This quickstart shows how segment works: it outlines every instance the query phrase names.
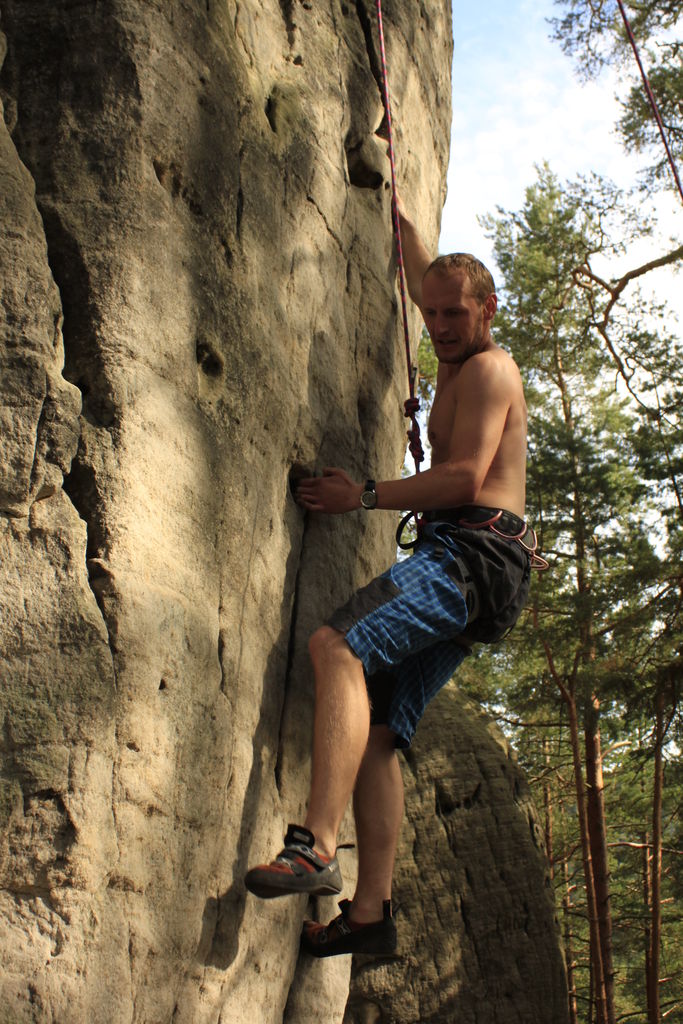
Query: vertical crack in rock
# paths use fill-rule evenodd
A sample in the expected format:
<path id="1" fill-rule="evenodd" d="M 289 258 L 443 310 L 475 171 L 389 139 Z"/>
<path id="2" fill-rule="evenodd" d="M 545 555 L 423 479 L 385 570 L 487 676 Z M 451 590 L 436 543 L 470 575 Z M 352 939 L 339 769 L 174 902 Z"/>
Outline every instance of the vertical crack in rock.
<path id="1" fill-rule="evenodd" d="M 335 242 L 343 256 L 346 257 L 346 250 L 343 241 L 331 226 L 324 212 L 319 205 L 316 200 L 311 194 L 307 194 L 306 199 L 315 209 L 321 218 L 324 225 L 329 235 Z"/>
<path id="2" fill-rule="evenodd" d="M 291 49 L 294 44 L 297 25 L 294 19 L 294 12 L 295 0 L 279 0 L 280 7 L 287 34 L 288 43 Z"/>
<path id="3" fill-rule="evenodd" d="M 246 560 L 247 570 L 245 574 L 245 582 L 241 597 L 241 604 L 242 612 L 238 629 L 239 645 L 235 675 L 238 681 L 240 677 L 244 643 L 244 622 L 245 616 L 247 595 L 251 580 L 251 568 L 253 559 L 258 519 L 254 514 L 248 555 Z M 258 493 L 257 495 L 257 505 L 258 503 Z"/>
<path id="4" fill-rule="evenodd" d="M 49 266 L 60 294 L 64 315 L 62 333 L 65 357 L 64 375 L 82 394 L 81 432 L 79 444 L 69 472 L 64 478 L 63 488 L 85 525 L 86 535 L 85 559 L 89 584 L 102 617 L 112 656 L 115 652 L 104 601 L 105 592 L 111 590 L 112 577 L 106 562 L 106 527 L 103 516 L 96 471 L 85 456 L 84 423 L 97 429 L 109 431 L 116 421 L 116 408 L 108 394 L 109 388 L 101 355 L 92 343 L 92 325 L 89 277 L 77 240 L 63 225 L 58 216 L 41 211 L 47 241 Z"/>
<path id="5" fill-rule="evenodd" d="M 237 243 L 242 242 L 242 230 L 244 213 L 245 197 L 245 186 L 243 174 L 247 144 L 245 141 L 241 141 L 237 157 L 236 194 L 234 208 L 234 233 Z M 249 125 L 246 115 L 242 114 L 240 120 L 240 128 L 248 133 Z M 244 125 L 241 123 L 244 118 Z"/>
<path id="6" fill-rule="evenodd" d="M 355 187 L 377 191 L 384 186 L 386 155 L 385 146 L 379 144 L 379 139 L 387 140 L 387 120 L 384 112 L 381 122 L 373 133 L 364 132 L 360 135 L 352 123 L 344 141 L 344 146 L 350 183 Z M 384 108 L 384 92 L 381 65 L 373 33 L 373 23 L 364 0 L 356 0 L 356 12 L 364 38 L 370 72 L 374 78 Z"/>
<path id="7" fill-rule="evenodd" d="M 48 400 L 48 381 L 46 372 L 45 387 L 45 393 L 40 413 L 37 421 L 35 433 L 35 444 L 33 452 L 31 469 L 29 479 L 29 489 L 32 501 L 40 499 L 41 495 L 35 493 L 35 486 L 38 480 L 40 471 L 40 440 L 45 424 L 46 404 Z"/>
<path id="8" fill-rule="evenodd" d="M 272 94 L 268 96 L 265 108 L 265 114 L 272 132 L 276 134 L 277 132 L 277 126 L 275 114 L 275 100 Z"/>
<path id="9" fill-rule="evenodd" d="M 129 922 L 128 929 L 128 965 L 130 981 L 130 992 L 132 1008 L 132 1020 L 137 1019 L 136 1005 L 137 1001 L 137 995 L 135 983 L 135 952 L 133 940 L 133 931 Z"/>
<path id="10" fill-rule="evenodd" d="M 223 657 L 225 649 L 225 630 L 219 627 L 218 638 L 218 656 L 221 674 L 220 691 L 227 696 L 227 680 Z M 220 624 L 222 613 L 222 598 L 219 608 L 219 622 Z"/>
<path id="11" fill-rule="evenodd" d="M 102 597 L 104 585 L 111 580 L 111 575 L 102 559 L 105 535 L 105 526 L 98 513 L 99 501 L 94 470 L 82 458 L 83 430 L 81 423 L 79 443 L 68 472 L 64 474 L 62 487 L 85 525 L 86 535 L 85 561 L 89 584 L 102 617 L 110 649 L 114 653 L 109 626 Z M 61 375 L 81 392 L 82 417 L 99 426 L 107 426 L 113 421 L 113 405 L 109 398 L 94 394 L 88 381 L 77 373 L 69 372 L 69 365 L 74 362 L 73 323 L 65 314 L 62 326 L 62 337 L 65 365 Z M 64 310 L 63 279 L 60 269 L 63 262 L 67 261 L 74 265 L 67 254 L 62 260 L 54 258 L 50 219 L 37 203 L 47 243 L 47 264 L 60 296 L 60 302 Z M 32 490 L 37 478 L 41 432 L 50 418 L 54 416 L 54 401 L 47 389 L 36 432 L 36 448 L 31 476 Z M 46 495 L 39 490 L 32 495 L 33 500 L 39 500 Z"/>
<path id="12" fill-rule="evenodd" d="M 295 642 L 298 617 L 301 572 L 306 534 L 306 523 L 304 523 L 299 549 L 292 604 L 283 690 L 283 694 L 278 732 L 277 755 L 274 771 L 277 790 L 279 795 L 282 795 L 281 791 L 283 758 L 283 732 L 287 706 L 287 700 L 290 689 L 295 650 Z"/>
<path id="13" fill-rule="evenodd" d="M 53 5 L 45 22 L 40 4 L 11 2 L 3 5 L 3 30 L 8 39 L 11 57 L 3 66 L 3 90 L 20 102 L 12 139 L 18 154 L 34 181 L 36 207 L 42 222 L 47 248 L 47 264 L 59 294 L 63 316 L 62 334 L 65 362 L 62 376 L 82 393 L 79 446 L 62 486 L 86 526 L 86 561 L 89 582 L 102 616 L 112 654 L 113 645 L 103 599 L 104 591 L 111 592 L 111 577 L 106 565 L 106 527 L 102 508 L 101 483 L 89 457 L 87 441 L 92 432 L 115 428 L 116 408 L 111 396 L 111 383 L 97 334 L 98 313 L 93 292 L 94 263 L 82 223 L 85 193 L 77 198 L 69 193 L 68 166 L 72 149 L 75 162 L 87 151 L 89 159 L 88 171 L 101 187 L 100 198 L 104 204 L 105 185 L 102 170 L 110 158 L 113 167 L 121 163 L 120 139 L 108 135 L 105 142 L 95 138 L 91 125 L 113 104 L 122 119 L 125 107 L 130 122 L 139 124 L 142 95 L 135 62 L 130 55 L 126 31 L 105 7 L 74 22 L 63 5 Z M 63 147 L 61 131 L 68 119 L 70 128 L 68 150 Z M 52 414 L 49 389 L 40 424 Z M 62 84 L 72 79 L 79 87 L 67 88 Z M 33 74 L 34 66 L 42 69 L 39 76 Z"/>
<path id="14" fill-rule="evenodd" d="M 236 225 L 236 236 L 238 240 L 241 240 L 241 231 L 244 206 L 244 195 L 240 176 L 240 183 L 237 195 L 235 207 Z"/>
<path id="15" fill-rule="evenodd" d="M 364 0 L 356 0 L 356 9 L 360 24 L 365 38 L 370 67 L 373 75 L 377 83 L 380 93 L 383 95 L 381 65 L 374 41 L 371 15 L 366 8 Z"/>
<path id="16" fill-rule="evenodd" d="M 108 396 L 109 391 L 100 354 L 93 342 L 93 313 L 89 271 L 78 238 L 68 227 L 43 187 L 49 171 L 42 162 L 45 155 L 31 150 L 30 133 L 25 139 L 22 129 L 23 122 L 30 123 L 33 112 L 30 101 L 26 97 L 13 134 L 13 142 L 20 160 L 33 180 L 36 210 L 42 224 L 46 247 L 46 264 L 57 289 L 62 314 L 61 337 L 64 354 L 63 378 L 81 392 L 81 416 L 78 448 L 64 477 L 62 486 L 86 527 L 86 545 L 85 558 L 89 583 L 102 617 L 110 649 L 113 653 L 110 631 L 102 600 L 102 580 L 106 573 L 101 560 L 105 527 L 96 513 L 99 505 L 94 471 L 83 459 L 83 419 L 98 427 L 108 427 L 114 422 L 114 404 Z M 50 394 L 49 379 L 36 433 L 36 450 L 31 475 L 32 501 L 48 495 L 38 487 L 41 434 L 55 416 L 55 398 Z M 3 67 L 4 82 L 10 94 L 17 91 L 17 81 L 21 77 L 24 40 L 19 38 L 15 47 L 17 65 L 8 71 Z M 55 340 L 59 332 L 59 320 L 55 324 Z"/>

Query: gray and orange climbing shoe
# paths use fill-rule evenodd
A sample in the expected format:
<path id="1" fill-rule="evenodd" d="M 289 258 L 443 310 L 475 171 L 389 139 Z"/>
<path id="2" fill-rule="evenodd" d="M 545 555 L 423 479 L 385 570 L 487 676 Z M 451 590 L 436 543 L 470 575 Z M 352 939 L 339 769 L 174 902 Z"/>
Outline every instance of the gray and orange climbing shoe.
<path id="1" fill-rule="evenodd" d="M 339 895 L 344 885 L 336 856 L 328 859 L 314 850 L 315 837 L 309 830 L 290 823 L 285 837 L 284 848 L 273 862 L 252 868 L 245 876 L 246 888 L 258 897 L 266 899 L 289 894 L 326 895 Z"/>
<path id="2" fill-rule="evenodd" d="M 339 904 L 341 913 L 326 926 L 309 920 L 305 921 L 301 938 L 301 947 L 315 957 L 325 957 L 343 954 L 359 954 L 394 955 L 397 947 L 397 929 L 392 913 L 390 900 L 383 901 L 383 918 L 378 921 L 365 924 L 356 923 L 351 920 L 349 914 L 351 903 L 347 900 L 342 900 Z"/>

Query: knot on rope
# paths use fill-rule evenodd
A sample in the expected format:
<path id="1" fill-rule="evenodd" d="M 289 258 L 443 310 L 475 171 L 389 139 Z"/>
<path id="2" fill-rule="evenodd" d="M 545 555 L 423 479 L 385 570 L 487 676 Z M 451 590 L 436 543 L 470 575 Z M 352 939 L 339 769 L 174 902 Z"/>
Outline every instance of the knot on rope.
<path id="1" fill-rule="evenodd" d="M 420 463 L 424 461 L 424 453 L 421 441 L 420 427 L 416 417 L 420 407 L 419 399 L 416 397 L 409 397 L 404 404 L 404 415 L 411 420 L 411 427 L 407 432 L 407 436 L 409 440 L 409 451 L 415 462 L 417 471 Z"/>

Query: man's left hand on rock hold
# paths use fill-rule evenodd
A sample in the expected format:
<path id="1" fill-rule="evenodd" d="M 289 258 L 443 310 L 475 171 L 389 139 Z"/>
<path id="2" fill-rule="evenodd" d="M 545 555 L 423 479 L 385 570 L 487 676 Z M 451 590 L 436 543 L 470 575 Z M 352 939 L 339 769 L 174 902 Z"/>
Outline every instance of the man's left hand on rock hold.
<path id="1" fill-rule="evenodd" d="M 297 487 L 297 501 L 305 510 L 330 514 L 339 514 L 359 509 L 362 486 L 351 479 L 344 470 L 337 468 L 325 468 L 322 477 L 301 478 Z"/>

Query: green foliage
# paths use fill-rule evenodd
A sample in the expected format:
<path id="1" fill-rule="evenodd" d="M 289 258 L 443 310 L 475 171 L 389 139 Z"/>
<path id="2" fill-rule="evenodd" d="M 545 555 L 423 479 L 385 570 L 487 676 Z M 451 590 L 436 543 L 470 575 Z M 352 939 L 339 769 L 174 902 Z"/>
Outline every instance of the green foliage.
<path id="1" fill-rule="evenodd" d="M 500 211 L 484 220 L 504 281 L 495 337 L 513 352 L 524 378 L 529 413 L 528 507 L 552 570 L 535 577 L 528 609 L 504 645 L 476 653 L 460 671 L 457 682 L 499 718 L 511 737 L 547 815 L 555 882 L 570 961 L 574 964 L 580 1020 L 589 1021 L 589 941 L 567 716 L 557 680 L 573 693 L 586 720 L 598 698 L 604 758 L 606 815 L 611 865 L 617 1015 L 645 1020 L 644 952 L 649 919 L 644 882 L 644 851 L 652 836 L 652 721 L 657 691 L 667 687 L 669 723 L 664 810 L 667 849 L 682 850 L 683 773 L 675 761 L 682 737 L 680 708 L 683 586 L 681 566 L 683 437 L 680 420 L 683 395 L 683 356 L 679 340 L 665 331 L 667 316 L 632 283 L 657 267 L 640 268 L 636 277 L 608 271 L 651 226 L 609 182 L 596 178 L 563 184 L 543 165 L 519 212 Z M 683 1005 L 683 959 L 680 915 L 673 904 L 681 886 L 678 854 L 667 853 L 664 858 L 662 969 L 671 980 L 662 984 L 662 1005 Z M 683 255 L 673 249 L 672 263 Z"/>
<path id="2" fill-rule="evenodd" d="M 653 94 L 656 98 L 657 104 L 663 124 L 667 127 L 667 140 L 678 165 L 680 177 L 680 163 L 683 156 L 683 44 L 677 43 L 661 46 L 658 63 L 652 61 L 649 66 L 648 75 Z M 631 87 L 623 106 L 624 112 L 618 123 L 618 130 L 626 147 L 638 151 L 660 152 L 661 156 L 650 169 L 647 179 L 650 184 L 671 185 L 671 172 L 647 95 L 640 83 Z"/>
<path id="3" fill-rule="evenodd" d="M 557 6 L 564 9 L 563 16 L 551 20 L 555 38 L 561 45 L 565 53 L 575 58 L 579 69 L 584 76 L 592 77 L 608 64 L 625 65 L 633 59 L 618 6 L 615 0 L 556 0 Z M 675 28 L 681 16 L 681 6 L 679 0 L 627 0 L 625 7 L 636 40 L 641 43 L 669 32 Z"/>
<path id="4" fill-rule="evenodd" d="M 623 114 L 617 126 L 625 146 L 630 150 L 650 151 L 656 160 L 644 173 L 647 187 L 675 187 L 655 119 L 615 0 L 556 0 L 557 5 L 564 10 L 563 16 L 552 20 L 555 39 L 559 41 L 564 51 L 575 58 L 579 74 L 585 78 L 595 77 L 607 65 L 614 65 L 632 83 L 622 100 Z M 683 41 L 679 38 L 683 8 L 680 0 L 630 0 L 624 5 L 666 130 L 668 144 L 679 167 L 683 154 Z"/>
<path id="5" fill-rule="evenodd" d="M 438 362 L 432 343 L 426 328 L 423 327 L 418 349 L 418 392 L 422 409 L 428 409 L 431 405 L 435 391 Z"/>

